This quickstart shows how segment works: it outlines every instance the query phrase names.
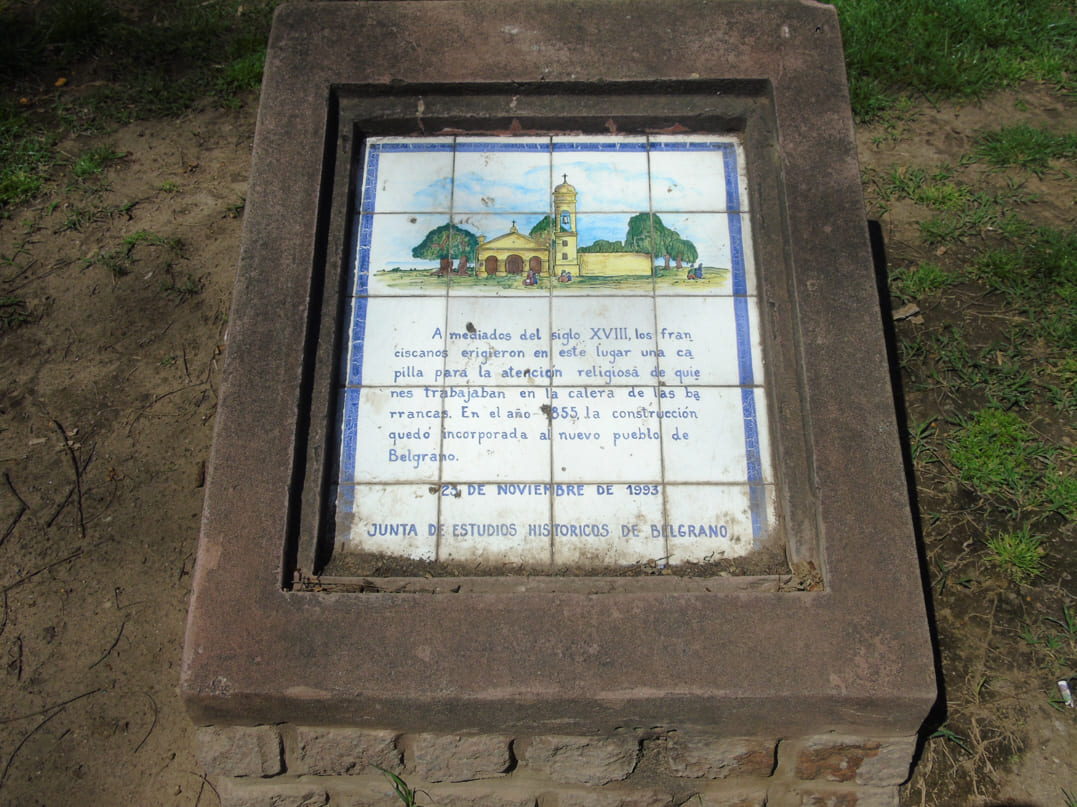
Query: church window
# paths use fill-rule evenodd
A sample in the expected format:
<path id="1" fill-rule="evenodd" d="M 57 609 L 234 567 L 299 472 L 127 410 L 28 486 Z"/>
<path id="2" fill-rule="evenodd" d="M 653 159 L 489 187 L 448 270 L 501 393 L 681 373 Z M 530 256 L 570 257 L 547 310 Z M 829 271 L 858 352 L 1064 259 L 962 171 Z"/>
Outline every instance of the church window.
<path id="1" fill-rule="evenodd" d="M 568 254 L 566 253 L 562 253 L 562 260 L 567 260 L 568 258 Z"/>
<path id="2" fill-rule="evenodd" d="M 568 241 L 566 240 L 562 240 L 562 245 L 563 247 L 567 247 L 568 243 Z"/>
<path id="3" fill-rule="evenodd" d="M 561 212 L 560 228 L 565 231 L 571 230 L 571 219 L 569 211 L 566 210 Z"/>

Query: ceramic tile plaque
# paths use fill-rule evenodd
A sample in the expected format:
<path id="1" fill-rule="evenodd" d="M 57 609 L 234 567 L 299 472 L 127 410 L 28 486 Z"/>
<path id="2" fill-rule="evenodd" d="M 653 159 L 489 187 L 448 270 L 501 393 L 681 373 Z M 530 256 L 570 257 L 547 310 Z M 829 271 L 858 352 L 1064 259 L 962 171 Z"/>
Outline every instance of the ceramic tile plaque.
<path id="1" fill-rule="evenodd" d="M 340 463 L 335 483 L 336 549 L 432 560 L 522 564 L 631 564 L 652 560 L 672 564 L 744 555 L 760 545 L 775 520 L 775 500 L 744 157 L 736 139 L 712 135 L 638 136 L 371 138 L 364 144 L 357 201 L 346 363 L 340 395 Z"/>

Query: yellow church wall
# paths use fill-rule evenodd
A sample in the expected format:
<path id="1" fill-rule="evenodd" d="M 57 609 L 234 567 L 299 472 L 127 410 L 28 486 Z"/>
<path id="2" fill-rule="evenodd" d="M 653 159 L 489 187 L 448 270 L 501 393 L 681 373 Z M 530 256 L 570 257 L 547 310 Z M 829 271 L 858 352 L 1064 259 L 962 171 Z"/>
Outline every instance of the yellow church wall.
<path id="1" fill-rule="evenodd" d="M 606 276 L 639 275 L 648 276 L 652 274 L 652 260 L 650 255 L 639 253 L 579 253 L 580 276 Z"/>
<path id="2" fill-rule="evenodd" d="M 496 248 L 480 247 L 477 252 L 478 263 L 477 263 L 479 274 L 485 273 L 485 261 L 488 256 L 496 256 L 498 263 L 498 275 L 506 275 L 506 261 L 510 255 L 519 255 L 523 262 L 523 273 L 526 274 L 531 258 L 538 257 L 541 262 L 541 275 L 549 275 L 548 266 L 549 259 L 547 251 L 543 250 L 520 248 Z"/>

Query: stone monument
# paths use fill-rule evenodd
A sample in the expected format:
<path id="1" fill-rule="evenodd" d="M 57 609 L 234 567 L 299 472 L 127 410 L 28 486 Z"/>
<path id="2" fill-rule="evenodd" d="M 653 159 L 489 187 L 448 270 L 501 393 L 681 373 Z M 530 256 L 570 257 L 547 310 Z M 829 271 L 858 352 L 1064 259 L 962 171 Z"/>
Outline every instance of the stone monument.
<path id="1" fill-rule="evenodd" d="M 394 804 L 390 772 L 437 804 L 894 805 L 912 759 L 917 731 L 936 697 L 933 661 L 859 178 L 836 15 L 832 7 L 807 1 L 601 0 L 590 2 L 392 1 L 282 5 L 270 40 L 181 681 L 199 736 L 201 758 L 226 804 Z"/>

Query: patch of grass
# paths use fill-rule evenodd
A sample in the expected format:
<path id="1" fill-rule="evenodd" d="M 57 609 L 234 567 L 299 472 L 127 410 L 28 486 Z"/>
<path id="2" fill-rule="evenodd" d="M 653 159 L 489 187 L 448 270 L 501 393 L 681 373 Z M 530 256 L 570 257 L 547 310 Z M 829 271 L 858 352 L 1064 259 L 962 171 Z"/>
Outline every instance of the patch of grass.
<path id="1" fill-rule="evenodd" d="M 66 215 L 63 222 L 59 226 L 57 232 L 74 231 L 80 231 L 86 224 L 111 218 L 117 215 L 124 215 L 130 218 L 129 214 L 135 205 L 135 201 L 118 206 L 95 207 L 73 204 L 65 206 Z M 54 203 L 49 206 L 48 212 L 50 216 L 58 207 L 58 203 Z"/>
<path id="2" fill-rule="evenodd" d="M 998 168 L 1017 167 L 1022 168 L 1038 176 L 1043 176 L 1053 160 L 1077 157 L 1077 134 L 1056 135 L 1041 128 L 1034 128 L 1024 123 L 1014 126 L 981 133 L 977 138 L 974 155 Z"/>
<path id="3" fill-rule="evenodd" d="M 159 188 L 162 192 L 171 194 L 179 191 L 179 185 L 175 181 L 169 180 L 162 183 Z"/>
<path id="4" fill-rule="evenodd" d="M 974 753 L 969 748 L 967 744 L 969 740 L 957 734 L 943 725 L 938 728 L 928 739 L 933 739 L 940 738 L 948 740 L 970 754 Z"/>
<path id="5" fill-rule="evenodd" d="M 0 210 L 31 198 L 38 193 L 48 174 L 49 169 L 56 159 L 53 149 L 57 137 L 31 123 L 28 118 L 11 106 L 0 103 Z"/>
<path id="6" fill-rule="evenodd" d="M 1017 530 L 998 534 L 988 539 L 987 544 L 989 552 L 988 561 L 1018 584 L 1027 584 L 1042 576 L 1045 569 L 1044 556 L 1046 551 L 1043 545 L 1043 536 L 1032 534 L 1028 524 Z"/>
<path id="7" fill-rule="evenodd" d="M 389 781 L 396 796 L 405 807 L 419 807 L 417 800 L 419 791 L 413 789 L 399 776 L 379 766 L 375 766 L 377 770 L 383 774 Z"/>
<path id="8" fill-rule="evenodd" d="M 976 412 L 969 418 L 960 420 L 957 427 L 947 441 L 950 458 L 960 475 L 960 480 L 982 497 L 996 499 L 1003 498 L 1016 503 L 1019 507 L 1036 505 L 1042 498 L 1041 486 L 1044 472 L 1051 465 L 1055 452 L 1039 440 L 1027 423 L 1015 414 L 994 408 L 986 408 Z"/>
<path id="9" fill-rule="evenodd" d="M 245 206 L 245 198 L 240 197 L 239 201 L 226 207 L 226 215 L 230 218 L 239 218 L 243 213 Z"/>
<path id="10" fill-rule="evenodd" d="M 894 271 L 890 277 L 890 287 L 893 294 L 904 303 L 935 293 L 956 283 L 960 278 L 943 269 L 939 264 L 927 262 L 919 265 Z"/>
<path id="11" fill-rule="evenodd" d="M 244 91 L 256 88 L 260 85 L 265 63 L 265 52 L 264 48 L 247 53 L 237 58 L 223 67 L 217 79 L 215 91 L 217 95 L 231 105 L 235 103 L 236 97 Z"/>
<path id="12" fill-rule="evenodd" d="M 123 16 L 105 0 L 60 0 L 45 7 L 39 23 L 44 31 L 46 43 L 61 60 L 71 62 L 88 56 L 96 52 L 100 43 L 108 41 L 123 22 Z"/>
<path id="13" fill-rule="evenodd" d="M 1077 613 L 1071 612 L 1068 605 L 1063 603 L 1062 619 L 1051 617 L 1045 617 L 1045 621 L 1057 625 L 1068 637 L 1077 638 Z"/>
<path id="14" fill-rule="evenodd" d="M 30 320 L 29 313 L 27 305 L 23 299 L 11 296 L 0 296 L 0 325 L 5 330 L 10 330 Z"/>
<path id="15" fill-rule="evenodd" d="M 914 463 L 922 457 L 929 455 L 931 451 L 930 442 L 937 435 L 938 425 L 936 418 L 931 418 L 921 423 L 909 427 L 910 452 Z"/>
<path id="16" fill-rule="evenodd" d="M 993 89 L 1025 80 L 1039 80 L 1062 84 L 1072 80 L 1069 72 L 1077 61 L 1077 24 L 1070 1 L 1062 0 L 834 0 L 841 24 L 854 114 L 861 120 L 873 119 L 896 105 L 898 97 L 911 91 L 933 97 L 977 97 Z"/>
<path id="17" fill-rule="evenodd" d="M 1070 607 L 1068 603 L 1063 602 L 1057 616 L 1043 616 L 1040 625 L 1024 624 L 1019 635 L 1034 651 L 1039 665 L 1052 671 L 1054 676 L 1070 674 L 1073 665 L 1077 660 L 1077 614 Z M 1074 685 L 1074 680 L 1070 679 L 1070 685 Z"/>
<path id="18" fill-rule="evenodd" d="M 1073 468 L 1077 457 L 1072 455 L 1059 464 L 1046 478 L 1043 493 L 1044 507 L 1061 515 L 1071 521 L 1077 521 L 1077 477 L 1067 476 L 1062 469 L 1067 468 Z"/>
<path id="19" fill-rule="evenodd" d="M 59 136 L 55 123 L 70 132 L 99 132 L 112 125 L 150 117 L 173 117 L 202 99 L 213 96 L 222 105 L 236 106 L 240 93 L 259 86 L 272 13 L 279 0 L 223 0 L 212 2 L 189 0 L 143 7 L 117 0 L 56 0 L 47 4 L 0 3 L 0 74 L 12 94 L 23 92 L 32 98 L 24 102 L 35 114 L 33 125 L 18 104 L 0 103 L 0 208 L 28 200 L 38 194 L 52 164 L 59 160 L 53 149 Z M 92 57 L 98 80 L 78 94 L 56 89 L 51 105 L 40 98 L 40 76 L 66 76 L 72 64 Z M 78 165 L 78 170 L 95 173 L 101 169 L 92 162 Z"/>
<path id="20" fill-rule="evenodd" d="M 75 176 L 81 179 L 101 173 L 108 164 L 123 157 L 123 153 L 117 152 L 108 146 L 97 146 L 91 148 L 78 157 L 72 165 L 72 170 Z"/>
<path id="21" fill-rule="evenodd" d="M 44 52 L 46 41 L 45 31 L 41 26 L 37 25 L 29 9 L 5 2 L 0 4 L 0 76 L 6 77 L 25 70 L 27 65 L 32 65 L 38 62 Z"/>
<path id="22" fill-rule="evenodd" d="M 123 240 L 123 245 L 129 253 L 136 245 L 142 244 L 146 244 L 154 246 L 164 246 L 178 255 L 183 253 L 184 245 L 182 239 L 175 237 L 167 238 L 148 231 L 140 230 L 127 236 Z"/>
<path id="23" fill-rule="evenodd" d="M 182 239 L 176 237 L 168 238 L 146 231 L 140 230 L 125 237 L 118 248 L 101 252 L 96 259 L 88 261 L 89 265 L 97 264 L 109 269 L 116 278 L 128 275 L 135 260 L 134 251 L 137 246 L 144 245 L 159 247 L 164 247 L 169 251 L 177 256 L 182 254 L 184 247 Z M 170 287 L 177 286 L 173 280 Z M 199 285 L 198 291 L 202 290 Z"/>
<path id="24" fill-rule="evenodd" d="M 933 245 L 956 243 L 992 230 L 1014 236 L 1027 230 L 1027 225 L 1011 212 L 1014 207 L 1033 201 L 1033 197 L 1023 192 L 1018 184 L 992 192 L 978 190 L 954 179 L 954 170 L 947 164 L 930 171 L 916 167 L 896 166 L 887 171 L 875 184 L 878 194 L 883 200 L 906 199 L 935 211 L 937 215 L 921 223 L 921 236 L 925 243 Z"/>
<path id="25" fill-rule="evenodd" d="M 1009 248 L 987 250 L 969 268 L 969 276 L 987 286 L 990 290 L 1002 293 L 1019 302 L 1030 297 L 1036 298 L 1044 294 L 1061 295 L 1067 304 L 1077 304 L 1077 232 L 1066 233 L 1053 228 L 1039 228 L 1029 243 Z"/>
<path id="26" fill-rule="evenodd" d="M 181 283 L 179 282 L 169 273 L 170 278 L 168 282 L 162 285 L 162 292 L 168 296 L 173 297 L 181 303 L 192 297 L 202 292 L 202 283 L 189 272 Z"/>

